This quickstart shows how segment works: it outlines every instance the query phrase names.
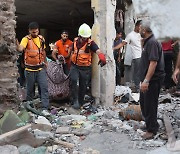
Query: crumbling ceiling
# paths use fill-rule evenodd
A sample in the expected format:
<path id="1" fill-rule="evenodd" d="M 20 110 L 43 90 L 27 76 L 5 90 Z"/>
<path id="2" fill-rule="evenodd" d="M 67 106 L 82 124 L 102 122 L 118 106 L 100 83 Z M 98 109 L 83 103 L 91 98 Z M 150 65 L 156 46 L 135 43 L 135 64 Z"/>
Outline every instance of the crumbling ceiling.
<path id="1" fill-rule="evenodd" d="M 93 18 L 93 11 L 91 8 L 91 0 L 15 0 L 16 9 L 17 23 L 18 28 L 22 28 L 25 27 L 27 28 L 28 23 L 32 21 L 36 21 L 39 23 L 42 28 L 49 29 L 59 30 L 62 29 L 66 29 L 70 30 L 77 27 L 84 22 L 88 23 L 88 24 L 92 25 L 94 21 Z"/>

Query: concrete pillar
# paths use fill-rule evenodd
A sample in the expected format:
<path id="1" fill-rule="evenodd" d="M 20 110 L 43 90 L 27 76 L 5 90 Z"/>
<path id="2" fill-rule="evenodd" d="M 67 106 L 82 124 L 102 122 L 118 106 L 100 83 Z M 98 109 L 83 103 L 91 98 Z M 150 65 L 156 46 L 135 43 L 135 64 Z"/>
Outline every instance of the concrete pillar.
<path id="1" fill-rule="evenodd" d="M 17 75 L 16 58 L 17 52 L 14 50 L 16 49 L 15 42 L 15 28 L 16 24 L 15 17 L 15 9 L 14 0 L 0 0 L 0 67 L 0 103 L 7 102 L 13 102 L 17 101 L 16 92 L 17 94 Z"/>
<path id="2" fill-rule="evenodd" d="M 92 78 L 92 94 L 95 98 L 97 103 L 101 102 L 104 106 L 109 106 L 113 104 L 114 97 L 115 83 L 115 63 L 114 61 L 112 47 L 115 36 L 114 15 L 115 10 L 116 6 L 116 0 L 92 0 L 91 3 L 92 8 L 94 11 L 94 24 L 92 30 L 92 39 L 97 43 L 101 50 L 106 56 L 107 60 L 107 65 L 101 68 L 101 67 L 97 65 L 98 61 L 98 59 L 97 55 L 94 55 L 93 61 Z"/>
<path id="3" fill-rule="evenodd" d="M 125 18 L 125 33 L 126 35 L 132 31 L 134 29 L 135 23 L 137 20 L 137 19 L 133 5 L 134 4 L 126 4 L 127 6 L 126 5 Z"/>

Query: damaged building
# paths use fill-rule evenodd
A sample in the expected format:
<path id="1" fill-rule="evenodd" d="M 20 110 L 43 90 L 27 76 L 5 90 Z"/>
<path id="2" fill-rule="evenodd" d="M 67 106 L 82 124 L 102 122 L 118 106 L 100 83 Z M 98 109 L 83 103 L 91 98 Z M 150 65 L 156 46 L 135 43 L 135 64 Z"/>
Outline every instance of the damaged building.
<path id="1" fill-rule="evenodd" d="M 18 103 L 16 110 L 8 110 L 1 115 L 0 124 L 0 151 L 4 150 L 6 154 L 8 150 L 17 153 L 25 153 L 29 150 L 29 153 L 78 154 L 110 154 L 108 153 L 117 154 L 142 154 L 169 153 L 175 154 L 180 152 L 180 139 L 180 99 L 165 93 L 160 94 L 158 112 L 158 122 L 160 126 L 160 130 L 154 138 L 148 141 L 142 140 L 141 135 L 143 132 L 140 128 L 144 123 L 138 102 L 139 94 L 133 95 L 130 89 L 121 89 L 121 87 L 115 86 L 115 64 L 112 49 L 113 42 L 116 34 L 116 29 L 120 28 L 124 30 L 126 34 L 133 30 L 135 22 L 139 19 L 143 19 L 150 16 L 149 6 L 142 10 L 140 3 L 144 5 L 148 1 L 150 4 L 150 0 L 139 0 L 139 4 L 136 0 L 22 0 L 1 0 L 0 3 L 0 90 L 0 103 Z M 68 30 L 70 39 L 73 40 L 78 34 L 78 28 L 82 23 L 86 23 L 92 27 L 92 38 L 98 45 L 107 58 L 107 65 L 101 68 L 98 64 L 98 57 L 94 54 L 92 70 L 91 92 L 97 106 L 97 109 L 90 105 L 84 106 L 80 112 L 71 111 L 69 106 L 58 107 L 53 104 L 50 110 L 50 115 L 44 115 L 36 111 L 32 106 L 31 102 L 20 102 L 17 80 L 18 76 L 17 63 L 18 53 L 16 49 L 16 39 L 20 41 L 28 32 L 28 23 L 35 20 L 40 26 L 40 34 L 44 36 L 46 41 L 47 56 L 51 59 L 51 51 L 50 44 L 54 44 L 59 38 L 62 30 Z M 158 29 L 154 23 L 153 24 L 158 39 L 162 29 Z M 177 35 L 172 31 L 167 35 L 179 38 L 180 33 Z M 37 98 L 33 103 L 38 106 L 39 101 Z M 162 26 L 158 18 L 157 19 L 158 26 Z M 164 31 L 162 36 L 167 37 Z M 151 6 L 156 6 L 155 1 Z M 160 4 L 164 0 L 159 0 Z M 132 4 L 136 4 L 136 9 Z M 127 100 L 127 94 L 130 99 Z"/>

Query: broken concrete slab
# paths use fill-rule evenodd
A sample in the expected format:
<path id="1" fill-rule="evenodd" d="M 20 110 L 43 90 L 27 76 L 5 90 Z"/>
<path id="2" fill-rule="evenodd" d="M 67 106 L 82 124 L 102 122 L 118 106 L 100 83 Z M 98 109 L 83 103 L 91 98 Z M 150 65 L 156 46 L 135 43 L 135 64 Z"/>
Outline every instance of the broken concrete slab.
<path id="1" fill-rule="evenodd" d="M 52 125 L 49 120 L 42 116 L 38 116 L 38 120 L 37 118 L 35 121 L 36 124 L 40 124 L 47 125 L 47 126 L 52 128 Z"/>
<path id="2" fill-rule="evenodd" d="M 24 131 L 31 127 L 31 124 L 28 124 L 28 125 L 21 127 L 12 131 L 10 131 L 1 135 L 0 136 L 0 144 L 6 143 L 14 140 L 18 139 L 18 135 Z"/>
<path id="3" fill-rule="evenodd" d="M 46 147 L 42 146 L 37 148 L 34 148 L 28 145 L 21 145 L 18 149 L 20 153 L 21 154 L 45 154 L 46 150 Z"/>
<path id="4" fill-rule="evenodd" d="M 25 125 L 25 123 L 19 118 L 15 112 L 11 110 L 7 110 L 4 115 L 0 120 L 0 134 L 2 134 L 13 130 L 23 125 Z"/>
<path id="5" fill-rule="evenodd" d="M 178 110 L 176 110 L 174 114 L 174 117 L 180 120 L 180 109 Z"/>
<path id="6" fill-rule="evenodd" d="M 16 146 L 10 145 L 3 145 L 5 146 L 0 146 L 0 153 L 3 154 L 20 154 Z"/>
<path id="7" fill-rule="evenodd" d="M 68 134 L 70 132 L 70 128 L 68 127 L 59 127 L 56 129 L 56 133 L 63 134 Z"/>
<path id="8" fill-rule="evenodd" d="M 39 139 L 45 139 L 45 140 L 53 138 L 53 133 L 50 132 L 46 132 L 36 129 L 34 130 L 33 131 L 33 132 L 36 138 Z"/>
<path id="9" fill-rule="evenodd" d="M 179 154 L 180 152 L 174 152 L 167 150 L 166 146 L 164 146 L 159 148 L 158 148 L 154 150 L 147 152 L 145 153 L 148 154 Z"/>
<path id="10" fill-rule="evenodd" d="M 26 144 L 35 148 L 41 146 L 42 146 L 45 141 L 46 140 L 40 139 L 36 139 L 34 135 L 27 130 L 21 133 L 17 136 L 16 140 L 12 141 L 11 141 L 8 143 L 16 146 L 19 147 L 21 145 Z"/>

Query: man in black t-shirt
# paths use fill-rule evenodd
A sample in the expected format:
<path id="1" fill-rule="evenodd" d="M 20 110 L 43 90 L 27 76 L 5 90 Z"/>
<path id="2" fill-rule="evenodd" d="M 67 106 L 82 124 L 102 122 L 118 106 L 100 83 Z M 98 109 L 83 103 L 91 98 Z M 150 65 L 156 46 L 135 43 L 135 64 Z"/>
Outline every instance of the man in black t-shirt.
<path id="1" fill-rule="evenodd" d="M 150 27 L 148 22 L 143 22 L 142 25 L 140 32 L 141 35 L 144 40 L 143 49 L 141 58 L 139 72 L 141 84 L 140 82 L 140 102 L 142 114 L 145 120 L 146 126 L 146 133 L 141 136 L 145 139 L 149 139 L 154 137 L 153 136 L 157 133 L 159 126 L 157 119 L 158 98 L 159 96 L 160 90 L 164 77 L 165 73 L 164 72 L 164 61 L 162 49 L 161 45 L 155 38 Z"/>

